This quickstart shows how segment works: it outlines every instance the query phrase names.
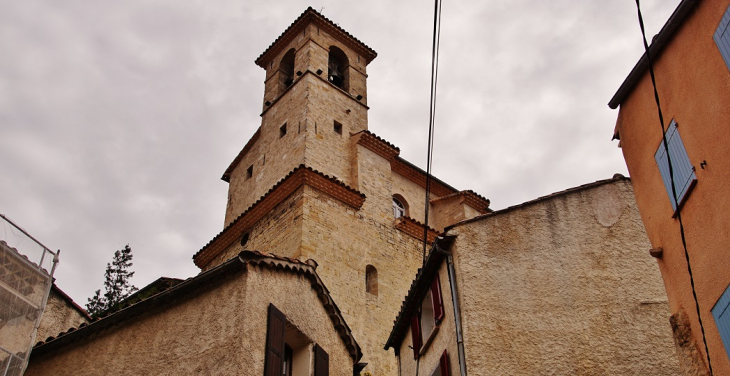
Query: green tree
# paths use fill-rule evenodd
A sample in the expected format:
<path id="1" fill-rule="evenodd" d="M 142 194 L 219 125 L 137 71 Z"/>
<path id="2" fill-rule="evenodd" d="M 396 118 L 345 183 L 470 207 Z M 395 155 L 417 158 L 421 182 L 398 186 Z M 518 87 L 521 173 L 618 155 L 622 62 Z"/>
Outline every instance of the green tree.
<path id="1" fill-rule="evenodd" d="M 115 251 L 114 257 L 112 262 L 107 264 L 105 275 L 104 289 L 105 291 L 102 296 L 101 290 L 96 290 L 94 296 L 87 301 L 86 308 L 90 315 L 95 318 L 118 311 L 121 308 L 120 303 L 127 297 L 139 289 L 132 285 L 129 281 L 134 274 L 130 269 L 132 265 L 132 250 L 127 244 L 124 249 Z"/>

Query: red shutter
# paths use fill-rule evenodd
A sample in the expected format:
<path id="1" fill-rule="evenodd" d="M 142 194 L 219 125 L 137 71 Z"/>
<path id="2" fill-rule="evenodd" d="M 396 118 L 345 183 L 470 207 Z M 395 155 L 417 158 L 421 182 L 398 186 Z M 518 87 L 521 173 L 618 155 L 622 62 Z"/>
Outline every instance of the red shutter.
<path id="1" fill-rule="evenodd" d="M 421 338 L 421 334 L 420 321 L 417 313 L 415 313 L 411 321 L 412 341 L 413 343 L 414 359 L 417 359 L 420 351 L 422 339 Z"/>
<path id="2" fill-rule="evenodd" d="M 444 311 L 439 278 L 437 273 L 431 285 L 431 290 L 433 310 L 434 318 L 437 323 L 444 317 Z"/>
<path id="3" fill-rule="evenodd" d="M 445 349 L 439 361 L 440 367 L 440 376 L 449 376 L 450 372 L 448 358 L 446 350 Z"/>
<path id="4" fill-rule="evenodd" d="M 314 348 L 315 356 L 315 362 L 314 367 L 315 369 L 314 376 L 329 376 L 329 362 L 328 355 L 320 346 L 315 344 Z"/>
<path id="5" fill-rule="evenodd" d="M 265 363 L 264 376 L 281 376 L 283 368 L 283 362 L 285 349 L 284 338 L 286 320 L 285 315 L 272 304 L 270 304 L 268 313 L 267 332 Z"/>

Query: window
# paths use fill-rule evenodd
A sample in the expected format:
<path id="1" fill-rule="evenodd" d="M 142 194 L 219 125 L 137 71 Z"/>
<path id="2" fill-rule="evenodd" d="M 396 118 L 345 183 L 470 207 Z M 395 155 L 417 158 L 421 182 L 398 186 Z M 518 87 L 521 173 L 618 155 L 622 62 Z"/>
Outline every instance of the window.
<path id="1" fill-rule="evenodd" d="M 439 360 L 439 364 L 436 368 L 430 375 L 433 376 L 448 376 L 450 375 L 450 371 L 447 353 L 445 349 L 442 355 Z"/>
<path id="2" fill-rule="evenodd" d="M 317 344 L 312 345 L 312 341 L 294 326 L 286 320 L 286 316 L 273 305 L 269 304 L 266 341 L 265 366 L 264 376 L 310 375 L 310 363 L 313 352 L 314 355 L 314 376 L 328 376 L 328 353 Z"/>
<path id="3" fill-rule="evenodd" d="M 366 265 L 366 292 L 376 296 L 378 295 L 378 282 L 377 269 L 372 265 Z"/>
<path id="4" fill-rule="evenodd" d="M 342 50 L 335 46 L 331 46 L 329 51 L 328 70 L 328 81 L 340 88 L 346 91 L 349 89 L 348 74 L 347 69 L 349 66 L 347 55 Z"/>
<path id="5" fill-rule="evenodd" d="M 392 200 L 393 212 L 394 218 L 399 218 L 405 215 L 406 215 L 406 207 L 404 204 L 405 200 L 402 199 L 402 197 L 396 197 L 394 196 Z"/>
<path id="6" fill-rule="evenodd" d="M 292 48 L 285 54 L 280 63 L 279 69 L 280 73 L 280 93 L 282 93 L 293 83 L 294 73 L 295 54 L 295 50 Z"/>
<path id="7" fill-rule="evenodd" d="M 280 128 L 279 137 L 281 138 L 285 136 L 287 132 L 287 125 L 285 122 Z"/>
<path id="8" fill-rule="evenodd" d="M 246 172 L 246 178 L 248 179 L 252 178 L 253 172 L 253 167 L 254 166 L 250 165 Z"/>
<path id="9" fill-rule="evenodd" d="M 728 30 L 728 26 L 730 26 L 730 6 L 725 12 L 723 17 L 715 32 L 713 39 L 714 39 L 721 54 L 729 69 L 730 69 L 730 30 Z"/>
<path id="10" fill-rule="evenodd" d="M 725 291 L 712 309 L 712 313 L 717 327 L 726 350 L 728 357 L 730 357 L 730 286 L 728 286 Z"/>
<path id="11" fill-rule="evenodd" d="M 411 323 L 411 327 L 414 355 L 415 360 L 419 357 L 420 350 L 424 345 L 428 343 L 432 334 L 444 317 L 444 310 L 440 285 L 440 281 L 437 274 L 431 283 L 429 291 L 426 294 L 420 305 L 420 316 L 418 312 L 412 317 Z"/>
<path id="12" fill-rule="evenodd" d="M 340 134 L 341 136 L 342 132 L 342 124 L 336 121 L 334 121 L 334 129 L 335 133 Z"/>
<path id="13" fill-rule="evenodd" d="M 677 195 L 676 200 L 673 196 L 667 153 L 662 140 L 655 154 L 655 159 L 658 166 L 667 192 L 674 210 L 676 211 L 678 206 L 682 204 L 693 184 L 697 180 L 695 175 L 694 168 L 690 163 L 688 156 L 678 131 L 678 126 L 676 122 L 672 120 L 665 134 L 669 151 L 669 158 L 671 159 L 674 181 L 674 185 Z"/>

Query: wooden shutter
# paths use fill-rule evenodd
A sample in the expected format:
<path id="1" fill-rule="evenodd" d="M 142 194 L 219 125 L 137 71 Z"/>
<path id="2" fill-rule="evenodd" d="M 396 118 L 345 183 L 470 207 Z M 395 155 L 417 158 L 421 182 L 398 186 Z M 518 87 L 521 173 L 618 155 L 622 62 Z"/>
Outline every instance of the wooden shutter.
<path id="1" fill-rule="evenodd" d="M 414 359 L 417 359 L 418 357 L 421 346 L 421 334 L 420 321 L 417 313 L 415 313 L 411 321 L 411 327 L 413 347 L 414 355 Z"/>
<path id="2" fill-rule="evenodd" d="M 667 192 L 674 210 L 681 204 L 692 183 L 697 179 L 693 168 L 689 160 L 687 153 L 677 129 L 677 124 L 673 119 L 666 132 L 667 145 L 669 150 L 669 156 L 671 158 L 674 181 L 674 185 L 677 195 L 676 200 L 672 195 L 672 181 L 670 177 L 668 157 L 662 140 L 655 154 L 655 159 L 659 169 Z"/>
<path id="3" fill-rule="evenodd" d="M 270 303 L 268 313 L 266 348 L 264 376 L 282 376 L 285 347 L 284 338 L 286 322 L 286 316 L 272 304 Z"/>
<path id="4" fill-rule="evenodd" d="M 314 366 L 315 370 L 314 372 L 314 376 L 329 376 L 329 360 L 328 355 L 320 346 L 315 344 L 314 348 L 315 358 Z"/>
<path id="5" fill-rule="evenodd" d="M 440 375 L 441 376 L 449 376 L 450 374 L 449 364 L 448 359 L 447 351 L 445 349 L 439 361 Z"/>
<path id="6" fill-rule="evenodd" d="M 439 277 L 437 273 L 432 282 L 431 287 L 431 292 L 433 311 L 434 320 L 438 323 L 444 316 L 444 311 L 441 291 Z"/>
<path id="7" fill-rule="evenodd" d="M 730 6 L 726 11 L 715 32 L 713 38 L 725 62 L 730 70 L 730 28 L 727 26 L 730 26 Z"/>
<path id="8" fill-rule="evenodd" d="M 725 347 L 726 352 L 729 358 L 730 356 L 730 286 L 729 286 L 712 309 L 712 313 L 717 327 Z"/>

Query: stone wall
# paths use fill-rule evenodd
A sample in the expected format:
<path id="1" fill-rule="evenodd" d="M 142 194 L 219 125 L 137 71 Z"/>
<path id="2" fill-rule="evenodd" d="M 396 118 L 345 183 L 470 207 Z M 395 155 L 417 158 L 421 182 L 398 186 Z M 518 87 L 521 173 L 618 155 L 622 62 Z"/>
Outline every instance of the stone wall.
<path id="1" fill-rule="evenodd" d="M 180 299 L 158 305 L 138 316 L 129 319 L 122 325 L 117 325 L 60 348 L 32 358 L 25 375 L 183 375 L 192 374 L 263 375 L 268 304 L 272 303 L 287 316 L 287 321 L 305 336 L 311 344 L 318 343 L 329 355 L 330 375 L 349 375 L 352 371 L 353 361 L 312 285 L 311 281 L 300 274 L 286 270 L 275 270 L 249 265 L 246 269 L 203 286 L 196 292 Z"/>
<path id="2" fill-rule="evenodd" d="M 569 374 L 573 375 L 618 374 L 664 375 L 680 373 L 668 321 L 669 309 L 658 269 L 648 253 L 650 247 L 642 226 L 628 179 L 617 178 L 601 184 L 573 190 L 502 211 L 452 228 L 448 233 L 457 236 L 453 247 L 461 305 L 468 370 L 470 374 Z"/>
<path id="3" fill-rule="evenodd" d="M 71 302 L 54 288 L 51 288 L 45 309 L 39 325 L 36 337 L 36 342 L 40 341 L 44 341 L 51 336 L 57 336 L 59 333 L 64 332 L 71 328 L 76 328 L 83 323 L 89 323 L 88 318 L 80 312 Z"/>

